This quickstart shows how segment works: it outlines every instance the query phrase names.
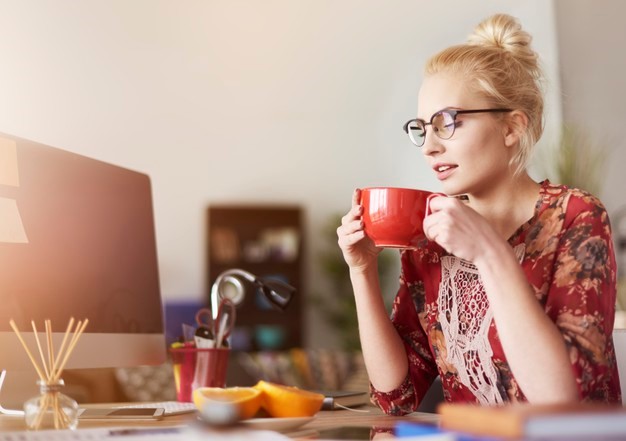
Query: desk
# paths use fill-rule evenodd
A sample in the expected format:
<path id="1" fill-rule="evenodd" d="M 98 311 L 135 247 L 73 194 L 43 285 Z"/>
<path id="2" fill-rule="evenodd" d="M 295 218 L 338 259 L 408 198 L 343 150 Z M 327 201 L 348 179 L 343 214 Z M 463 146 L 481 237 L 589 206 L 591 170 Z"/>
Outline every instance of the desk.
<path id="1" fill-rule="evenodd" d="M 164 418 L 160 420 L 142 421 L 132 421 L 119 419 L 101 420 L 79 420 L 78 430 L 88 428 L 125 427 L 168 427 L 184 425 L 188 423 L 191 419 L 196 417 L 194 413 L 175 415 Z M 28 430 L 23 417 L 0 415 L 0 431 L 13 431 Z M 81 405 L 81 407 L 104 407 L 107 405 L 99 404 L 93 405 Z"/>
<path id="2" fill-rule="evenodd" d="M 415 413 L 405 416 L 390 416 L 386 415 L 379 409 L 373 406 L 363 406 L 355 409 L 360 410 L 367 410 L 367 413 L 347 410 L 343 410 L 321 411 L 317 414 L 315 419 L 303 427 L 319 430 L 342 426 L 369 427 L 373 426 L 382 427 L 393 427 L 396 422 L 403 421 L 412 421 L 426 423 L 438 423 L 438 415 L 427 413 Z"/>
<path id="3" fill-rule="evenodd" d="M 305 425 L 290 432 L 284 432 L 287 436 L 297 439 L 316 439 L 322 436 L 327 439 L 326 433 L 332 429 L 343 429 L 347 432 L 346 428 L 370 428 L 376 439 L 389 438 L 395 424 L 399 421 L 412 421 L 424 423 L 435 423 L 439 420 L 436 414 L 416 413 L 402 417 L 385 416 L 379 409 L 372 406 L 359 407 L 358 410 L 367 410 L 367 413 L 344 410 L 320 411 L 313 420 Z M 84 428 L 125 427 L 168 427 L 186 425 L 195 418 L 195 414 L 185 414 L 166 417 L 161 420 L 142 422 L 118 420 L 83 420 L 79 422 L 79 429 Z M 17 431 L 26 429 L 23 418 L 0 415 L 0 431 Z"/>

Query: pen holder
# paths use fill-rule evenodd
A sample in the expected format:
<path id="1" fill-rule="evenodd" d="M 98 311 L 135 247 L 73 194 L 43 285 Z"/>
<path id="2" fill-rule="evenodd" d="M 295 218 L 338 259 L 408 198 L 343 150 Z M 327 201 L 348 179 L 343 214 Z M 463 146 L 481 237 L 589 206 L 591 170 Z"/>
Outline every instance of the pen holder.
<path id="1" fill-rule="evenodd" d="M 228 362 L 228 358 L 231 350 L 226 348 L 200 349 L 196 348 L 169 348 L 172 361 L 174 377 L 178 401 L 183 402 L 192 402 L 192 391 L 200 387 L 225 387 Z"/>

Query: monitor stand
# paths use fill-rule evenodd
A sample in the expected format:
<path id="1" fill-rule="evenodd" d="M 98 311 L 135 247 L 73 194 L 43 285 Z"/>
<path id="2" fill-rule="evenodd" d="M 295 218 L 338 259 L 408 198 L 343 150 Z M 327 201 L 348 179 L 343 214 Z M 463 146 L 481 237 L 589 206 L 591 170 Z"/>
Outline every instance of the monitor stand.
<path id="1" fill-rule="evenodd" d="M 20 416 L 23 417 L 24 415 L 24 411 L 19 410 L 5 409 L 1 404 L 1 398 L 0 401 L 0 415 L 16 416 Z M 6 375 L 7 371 L 3 369 L 0 374 L 0 393 L 1 393 L 4 382 Z"/>

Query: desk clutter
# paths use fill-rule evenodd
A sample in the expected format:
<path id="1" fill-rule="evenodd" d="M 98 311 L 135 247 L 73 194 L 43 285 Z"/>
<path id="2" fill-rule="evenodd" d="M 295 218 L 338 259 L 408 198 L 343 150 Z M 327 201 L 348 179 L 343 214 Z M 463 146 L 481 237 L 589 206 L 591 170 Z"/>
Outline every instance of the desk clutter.
<path id="1" fill-rule="evenodd" d="M 626 410 L 621 406 L 598 403 L 575 403 L 542 405 L 520 404 L 513 404 L 505 406 L 483 406 L 464 404 L 443 403 L 438 408 L 441 426 L 444 430 L 461 432 L 478 436 L 488 436 L 497 439 L 538 439 L 579 440 L 592 441 L 596 439 L 609 440 L 626 440 Z"/>
<path id="2" fill-rule="evenodd" d="M 358 351 L 348 351 L 324 348 L 293 348 L 285 351 L 272 351 L 242 352 L 237 354 L 237 360 L 249 376 L 256 379 L 295 386 L 305 389 L 318 390 L 346 390 L 369 391 L 369 380 L 365 367 L 362 353 Z"/>
<path id="3" fill-rule="evenodd" d="M 219 426 L 231 425 L 258 417 L 268 417 L 281 419 L 288 418 L 303 418 L 312 417 L 321 410 L 325 396 L 322 394 L 293 387 L 263 381 L 259 381 L 256 385 L 249 387 L 211 388 L 198 388 L 193 391 L 193 400 L 200 413 L 200 418 L 210 425 Z"/>
<path id="4" fill-rule="evenodd" d="M 304 316 L 304 300 L 306 296 L 292 294 L 296 291 L 302 294 L 304 272 L 305 240 L 304 213 L 301 206 L 255 204 L 251 205 L 215 204 L 207 208 L 207 272 L 211 286 L 211 297 L 218 285 L 231 292 L 243 287 L 247 291 L 245 300 L 238 305 L 238 325 L 231 337 L 232 349 L 243 351 L 278 350 L 300 347 L 304 344 L 302 324 Z M 291 285 L 291 292 L 282 288 Z M 288 307 L 287 314 L 280 313 Z"/>
<path id="5" fill-rule="evenodd" d="M 52 325 L 50 320 L 45 320 L 45 335 L 46 355 L 44 353 L 35 322 L 31 321 L 32 329 L 41 363 L 39 363 L 27 344 L 13 319 L 10 320 L 10 325 L 23 347 L 39 377 L 40 395 L 29 400 L 24 405 L 24 416 L 27 427 L 32 430 L 49 429 L 75 429 L 78 423 L 78 405 L 76 401 L 60 392 L 64 385 L 61 375 L 65 366 L 81 335 L 88 324 L 88 320 L 78 321 L 74 327 L 74 318 L 72 317 L 67 326 L 60 348 L 56 353 L 52 339 Z"/>
<path id="6" fill-rule="evenodd" d="M 500 406 L 483 406 L 475 404 L 451 403 L 443 403 L 437 408 L 438 423 L 417 422 L 410 419 L 396 423 L 393 434 L 399 438 L 409 438 L 413 440 L 480 441 L 499 441 L 516 440 L 539 441 L 620 441 L 626 439 L 626 410 L 620 406 L 597 403 L 576 403 L 537 405 L 526 403 L 519 403 Z"/>
<path id="7" fill-rule="evenodd" d="M 257 430 L 253 431 L 243 428 L 227 431 L 209 431 L 199 426 L 192 426 L 188 427 L 156 428 L 105 428 L 83 429 L 76 431 L 56 431 L 46 430 L 35 432 L 12 432 L 0 433 L 0 441 L 107 441 L 193 441 L 197 440 L 226 441 L 239 441 L 243 439 L 250 441 L 286 441 L 292 439 L 285 435 L 267 430 Z"/>
<path id="8" fill-rule="evenodd" d="M 192 398 L 192 391 L 201 387 L 214 387 L 223 388 L 226 383 L 226 377 L 230 350 L 227 338 L 230 334 L 235 324 L 236 312 L 235 305 L 229 298 L 222 298 L 216 300 L 215 311 L 207 308 L 201 308 L 195 313 L 196 328 L 183 322 L 181 341 L 174 342 L 169 349 L 172 361 L 177 398 L 180 402 L 190 402 Z"/>

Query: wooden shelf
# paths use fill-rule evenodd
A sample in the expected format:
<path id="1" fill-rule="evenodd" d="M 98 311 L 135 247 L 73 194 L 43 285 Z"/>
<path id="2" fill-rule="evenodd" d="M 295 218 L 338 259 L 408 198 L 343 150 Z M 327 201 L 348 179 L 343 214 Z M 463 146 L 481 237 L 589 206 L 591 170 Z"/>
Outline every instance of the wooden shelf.
<path id="1" fill-rule="evenodd" d="M 304 326 L 302 308 L 304 294 L 302 290 L 302 259 L 304 246 L 301 208 L 296 206 L 275 206 L 259 205 L 251 206 L 229 205 L 213 205 L 208 207 L 207 226 L 207 285 L 206 290 L 209 301 L 211 288 L 218 275 L 229 269 L 238 268 L 248 271 L 259 277 L 275 277 L 295 287 L 297 291 L 285 311 L 269 309 L 252 284 L 242 280 L 246 289 L 246 297 L 237 310 L 237 320 L 231 341 L 233 349 L 250 350 L 280 350 L 302 346 Z"/>

